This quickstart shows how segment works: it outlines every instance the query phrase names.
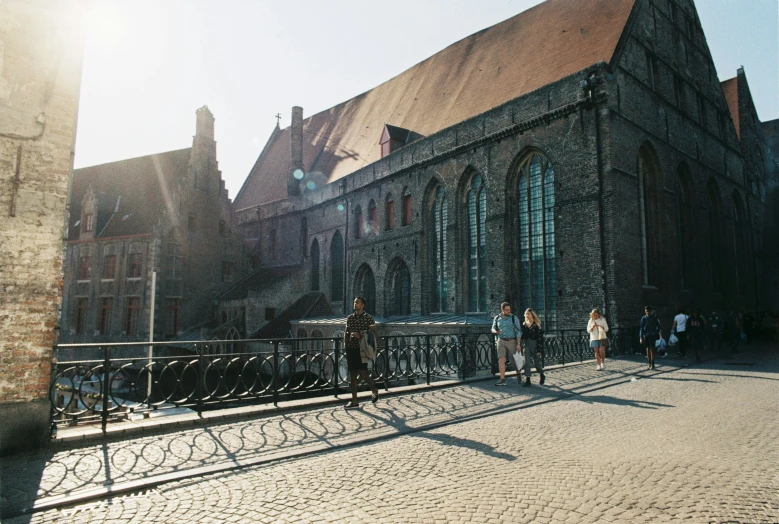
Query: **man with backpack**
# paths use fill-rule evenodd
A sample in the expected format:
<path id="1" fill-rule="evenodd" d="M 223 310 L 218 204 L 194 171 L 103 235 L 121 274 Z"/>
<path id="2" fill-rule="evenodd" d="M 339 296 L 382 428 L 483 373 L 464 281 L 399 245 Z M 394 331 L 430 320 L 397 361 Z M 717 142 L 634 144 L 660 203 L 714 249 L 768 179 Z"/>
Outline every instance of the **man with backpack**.
<path id="1" fill-rule="evenodd" d="M 516 351 L 520 351 L 520 343 L 521 329 L 520 324 L 517 318 L 511 311 L 511 305 L 507 302 L 501 303 L 501 314 L 494 317 L 492 328 L 492 333 L 496 335 L 500 378 L 496 385 L 501 386 L 505 385 L 506 360 L 509 355 L 513 355 Z M 521 374 L 519 368 L 517 371 L 517 379 L 521 384 Z"/>
<path id="2" fill-rule="evenodd" d="M 641 345 L 646 348 L 648 363 L 648 369 L 655 369 L 654 356 L 655 345 L 658 340 L 662 338 L 662 334 L 660 322 L 655 315 L 652 306 L 648 305 L 645 308 L 645 315 L 641 318 L 640 323 L 639 336 Z"/>

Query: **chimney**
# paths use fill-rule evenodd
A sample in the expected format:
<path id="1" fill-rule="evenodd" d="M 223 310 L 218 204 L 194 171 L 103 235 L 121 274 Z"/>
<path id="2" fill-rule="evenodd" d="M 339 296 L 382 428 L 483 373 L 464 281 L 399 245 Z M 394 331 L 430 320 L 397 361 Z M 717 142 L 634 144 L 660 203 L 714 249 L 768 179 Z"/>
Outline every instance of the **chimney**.
<path id="1" fill-rule="evenodd" d="M 303 119 L 303 108 L 295 105 L 292 109 L 290 132 L 291 143 L 290 150 L 290 165 L 287 184 L 288 192 L 288 196 L 298 196 L 301 194 L 300 187 L 303 176 L 303 139 L 302 135 Z"/>
<path id="2" fill-rule="evenodd" d="M 196 136 L 207 138 L 213 141 L 214 137 L 214 117 L 206 105 L 196 110 Z"/>

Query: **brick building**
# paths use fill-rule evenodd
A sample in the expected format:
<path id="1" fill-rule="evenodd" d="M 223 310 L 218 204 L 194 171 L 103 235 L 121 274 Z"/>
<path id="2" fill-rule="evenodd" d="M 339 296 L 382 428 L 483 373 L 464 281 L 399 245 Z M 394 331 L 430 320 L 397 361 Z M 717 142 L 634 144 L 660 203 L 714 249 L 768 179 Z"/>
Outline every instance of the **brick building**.
<path id="1" fill-rule="evenodd" d="M 80 86 L 83 39 L 81 2 L 59 2 L 52 0 L 17 0 L 13 2 L 0 2 L 0 216 L 0 382 L 0 453 L 35 445 L 47 435 L 50 409 L 47 396 L 61 288 L 63 244 L 67 197 L 71 174 Z"/>
<path id="2" fill-rule="evenodd" d="M 148 340 L 151 307 L 155 303 L 154 340 L 173 339 L 213 318 L 212 299 L 245 273 L 247 264 L 240 239 L 233 232 L 229 199 L 217 164 L 213 116 L 206 106 L 196 111 L 196 130 L 193 147 L 74 170 L 65 269 L 65 285 L 62 322 L 62 340 L 69 342 L 131 341 Z M 156 273 L 155 301 L 151 297 L 152 275 Z"/>
<path id="3" fill-rule="evenodd" d="M 285 266 L 290 276 L 270 283 L 255 299 L 260 307 L 286 308 L 306 292 L 323 290 L 336 312 L 350 312 L 352 295 L 366 295 L 369 310 L 390 322 L 416 316 L 459 315 L 461 319 L 489 318 L 506 299 L 517 309 L 535 308 L 548 330 L 582 328 L 592 307 L 604 308 L 613 325 L 634 326 L 646 303 L 654 304 L 666 319 L 681 305 L 707 308 L 776 306 L 777 293 L 758 293 L 768 268 L 761 260 L 761 247 L 776 239 L 776 229 L 767 228 L 765 193 L 776 187 L 776 171 L 759 170 L 744 145 L 745 125 L 760 128 L 754 109 L 735 126 L 692 0 L 548 0 L 538 6 L 462 40 L 364 94 L 303 120 L 302 108 L 293 108 L 291 127 L 274 131 L 234 202 L 237 225 L 261 267 Z M 764 159 L 769 156 L 769 141 L 758 138 Z M 746 90 L 738 101 L 752 104 Z"/>

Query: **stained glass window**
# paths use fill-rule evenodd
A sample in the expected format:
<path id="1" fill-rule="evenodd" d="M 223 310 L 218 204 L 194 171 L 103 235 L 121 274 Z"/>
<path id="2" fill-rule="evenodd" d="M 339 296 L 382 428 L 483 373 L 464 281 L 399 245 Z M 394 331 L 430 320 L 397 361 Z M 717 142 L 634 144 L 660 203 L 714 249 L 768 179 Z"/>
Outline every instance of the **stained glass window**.
<path id="1" fill-rule="evenodd" d="M 436 191 L 433 209 L 433 220 L 435 233 L 434 262 L 435 282 L 433 312 L 443 312 L 447 310 L 447 293 L 448 283 L 446 267 L 447 247 L 446 231 L 448 220 L 448 205 L 443 187 L 439 186 Z"/>
<path id="2" fill-rule="evenodd" d="M 469 242 L 469 269 L 468 312 L 487 311 L 486 296 L 486 192 L 481 175 L 473 175 L 467 195 L 467 203 Z"/>

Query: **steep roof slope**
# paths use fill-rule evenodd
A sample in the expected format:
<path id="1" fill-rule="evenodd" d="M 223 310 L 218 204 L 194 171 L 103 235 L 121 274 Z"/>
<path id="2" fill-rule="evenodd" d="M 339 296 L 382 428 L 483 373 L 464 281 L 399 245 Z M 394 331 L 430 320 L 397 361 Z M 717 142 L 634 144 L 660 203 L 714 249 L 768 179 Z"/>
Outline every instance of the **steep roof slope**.
<path id="1" fill-rule="evenodd" d="M 165 209 L 176 179 L 185 175 L 188 170 L 191 148 L 177 150 L 104 164 L 74 170 L 71 194 L 71 209 L 68 232 L 68 240 L 79 240 L 79 227 L 75 224 L 81 220 L 81 208 L 83 197 L 91 185 L 98 200 L 98 210 L 95 231 L 95 238 L 99 238 L 150 233 L 159 216 Z"/>
<path id="2" fill-rule="evenodd" d="M 303 159 L 305 172 L 322 172 L 331 182 L 381 158 L 378 143 L 385 123 L 427 136 L 551 83 L 601 61 L 610 62 L 635 0 L 548 0 L 535 7 L 459 41 L 375 88 L 305 120 L 303 131 Z M 287 128 L 274 134 L 235 199 L 235 210 L 285 198 L 290 152 L 290 132 Z"/>

